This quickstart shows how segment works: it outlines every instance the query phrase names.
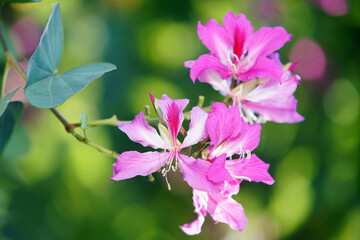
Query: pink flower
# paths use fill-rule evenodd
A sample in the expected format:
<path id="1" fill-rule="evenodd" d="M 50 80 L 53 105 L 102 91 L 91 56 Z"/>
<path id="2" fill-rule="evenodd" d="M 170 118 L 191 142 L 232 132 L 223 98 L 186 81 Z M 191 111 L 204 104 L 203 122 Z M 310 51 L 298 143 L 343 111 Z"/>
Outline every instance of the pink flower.
<path id="1" fill-rule="evenodd" d="M 199 37 L 205 46 L 210 50 L 210 54 L 201 55 L 197 60 L 185 62 L 185 66 L 191 68 L 190 72 L 190 76 L 194 83 L 197 78 L 201 81 L 207 81 L 206 77 L 198 78 L 206 70 L 214 70 L 218 72 L 225 81 L 230 82 L 234 79 L 238 81 L 247 81 L 254 78 L 261 78 L 272 77 L 280 82 L 283 70 L 271 59 L 267 57 L 275 51 L 281 48 L 285 43 L 291 39 L 291 35 L 287 33 L 285 29 L 281 27 L 263 27 L 253 34 L 254 29 L 246 18 L 242 13 L 235 17 L 234 12 L 228 12 L 223 19 L 224 26 L 219 25 L 216 20 L 212 19 L 204 25 L 198 24 L 198 33 Z"/>
<path id="2" fill-rule="evenodd" d="M 250 181 L 263 182 L 270 185 L 275 182 L 268 172 L 269 165 L 260 160 L 257 156 L 250 153 L 258 146 L 260 139 L 260 134 L 261 126 L 257 124 L 249 125 L 241 118 L 238 107 L 234 106 L 228 109 L 223 103 L 214 103 L 211 111 L 206 122 L 206 126 L 211 142 L 209 148 L 208 160 L 212 163 L 207 172 L 207 176 L 209 180 L 215 183 L 220 183 L 225 181 L 229 182 L 237 179 Z M 237 159 L 231 159 L 235 154 L 241 156 Z M 229 161 L 226 157 L 230 157 Z"/>
<path id="3" fill-rule="evenodd" d="M 139 143 L 146 147 L 151 147 L 155 149 L 163 149 L 163 152 L 151 152 L 141 153 L 134 151 L 128 151 L 123 153 L 117 158 L 117 162 L 113 166 L 113 177 L 109 180 L 121 180 L 131 178 L 140 175 L 145 176 L 156 171 L 161 168 L 164 176 L 172 169 L 175 171 L 179 165 L 185 179 L 190 186 L 201 191 L 214 192 L 218 192 L 223 188 L 222 184 L 214 183 L 207 180 L 206 173 L 211 163 L 201 159 L 195 159 L 180 153 L 180 150 L 195 144 L 207 137 L 205 128 L 205 124 L 207 117 L 207 113 L 198 107 L 194 107 L 191 112 L 191 118 L 190 127 L 186 137 L 181 144 L 177 139 L 184 117 L 182 112 L 189 102 L 187 99 L 172 100 L 164 94 L 162 99 L 157 101 L 163 115 L 163 119 L 167 127 L 160 123 L 159 128 L 160 136 L 154 128 L 148 125 L 142 112 L 136 116 L 131 123 L 119 123 L 119 129 L 128 135 L 131 140 Z"/>
<path id="4" fill-rule="evenodd" d="M 247 82 L 243 82 L 231 89 L 227 81 L 223 80 L 219 72 L 212 70 L 205 70 L 199 77 L 200 81 L 208 83 L 216 90 L 220 91 L 224 95 L 230 96 L 233 100 L 233 104 L 238 106 L 240 110 L 240 114 L 248 123 L 263 123 L 267 121 L 272 121 L 280 123 L 293 123 L 302 121 L 305 119 L 296 111 L 297 105 L 297 101 L 293 95 L 297 87 L 301 80 L 299 76 L 289 71 L 296 65 L 292 64 L 288 70 L 283 71 L 281 78 L 281 84 L 273 78 L 257 79 L 253 79 Z M 270 56 L 279 67 L 283 67 L 285 68 L 279 59 L 279 55 L 277 53 L 270 55 Z"/>
<path id="5" fill-rule="evenodd" d="M 211 141 L 209 146 L 207 158 L 211 165 L 208 169 L 207 174 L 207 179 L 215 183 L 224 183 L 224 187 L 220 193 L 211 193 L 197 190 L 193 190 L 193 201 L 197 218 L 192 222 L 184 225 L 180 227 L 186 234 L 191 235 L 199 234 L 206 215 L 209 213 L 215 221 L 228 224 L 231 229 L 241 231 L 245 228 L 247 221 L 243 207 L 231 197 L 239 192 L 239 185 L 242 180 L 261 182 L 268 184 L 272 184 L 275 182 L 268 172 L 269 165 L 260 160 L 256 155 L 250 154 L 259 144 L 261 127 L 257 124 L 249 125 L 241 118 L 238 107 L 234 106 L 228 109 L 223 103 L 214 103 L 211 111 L 206 122 L 206 127 Z M 239 159 L 231 159 L 234 154 L 240 155 Z"/>

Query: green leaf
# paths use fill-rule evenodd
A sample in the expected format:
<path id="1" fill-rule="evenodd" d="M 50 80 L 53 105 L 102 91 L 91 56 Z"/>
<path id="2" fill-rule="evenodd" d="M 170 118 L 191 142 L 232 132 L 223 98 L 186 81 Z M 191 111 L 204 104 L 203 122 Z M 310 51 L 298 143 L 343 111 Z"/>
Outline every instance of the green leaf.
<path id="1" fill-rule="evenodd" d="M 2 2 L 17 3 L 30 3 L 35 2 L 39 2 L 42 0 L 0 0 L 0 4 Z"/>
<path id="2" fill-rule="evenodd" d="M 11 136 L 7 142 L 5 147 L 1 154 L 1 156 L 4 158 L 0 158 L 0 163 L 1 165 L 1 160 L 7 160 L 11 162 L 9 163 L 16 164 L 19 162 L 19 156 L 26 153 L 29 150 L 30 146 L 30 142 L 29 138 L 26 133 L 21 124 L 17 124 L 14 128 L 13 132 L 12 132 Z"/>
<path id="3" fill-rule="evenodd" d="M 19 119 L 23 108 L 23 106 L 22 102 L 13 102 L 9 103 L 7 108 L 3 115 L 0 118 L 0 156 L 7 143 L 11 136 L 15 126 Z"/>
<path id="4" fill-rule="evenodd" d="M 0 118 L 2 115 L 5 111 L 10 101 L 13 96 L 18 90 L 21 87 L 19 87 L 15 89 L 4 97 L 0 102 Z"/>
<path id="5" fill-rule="evenodd" d="M 61 104 L 85 87 L 92 81 L 101 76 L 106 72 L 116 69 L 114 65 L 106 63 L 96 63 L 75 68 L 68 71 L 64 73 L 57 75 L 52 75 L 42 79 L 40 79 L 36 82 L 32 84 L 27 84 L 24 92 L 26 97 L 30 103 L 36 107 L 41 108 L 51 108 Z"/>
<path id="6" fill-rule="evenodd" d="M 88 129 L 87 123 L 88 121 L 88 119 L 85 113 L 83 112 L 82 111 L 80 115 L 81 123 L 81 129 L 85 130 Z"/>
<path id="7" fill-rule="evenodd" d="M 32 105 L 39 108 L 51 108 L 61 104 L 88 85 L 89 83 L 103 75 L 105 73 L 116 69 L 115 65 L 108 63 L 98 63 L 81 66 L 60 74 L 58 72 L 59 67 L 61 62 L 63 45 L 63 30 L 59 5 L 58 3 L 53 5 L 53 8 L 48 21 L 37 48 L 29 62 L 27 76 L 28 80 L 24 92 L 25 96 Z"/>

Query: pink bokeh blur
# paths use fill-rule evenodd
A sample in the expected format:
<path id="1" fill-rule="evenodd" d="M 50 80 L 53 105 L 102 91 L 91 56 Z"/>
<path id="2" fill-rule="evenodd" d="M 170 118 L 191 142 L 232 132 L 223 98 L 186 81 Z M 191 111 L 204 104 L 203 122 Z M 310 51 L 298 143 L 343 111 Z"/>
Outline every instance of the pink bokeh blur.
<path id="1" fill-rule="evenodd" d="M 22 18 L 15 23 L 12 27 L 10 33 L 10 35 L 14 44 L 18 54 L 21 56 L 30 57 L 35 50 L 39 42 L 41 35 L 42 32 L 40 28 L 36 22 L 32 19 L 28 17 L 24 17 L 26 18 Z"/>
<path id="2" fill-rule="evenodd" d="M 313 81 L 320 80 L 324 75 L 326 67 L 326 57 L 324 52 L 322 48 L 318 43 L 311 39 L 307 38 L 299 38 L 295 43 L 290 52 L 290 61 L 294 63 L 298 62 L 298 64 L 294 71 L 300 75 L 303 79 Z"/>
<path id="3" fill-rule="evenodd" d="M 318 0 L 318 3 L 322 9 L 324 11 L 330 15 L 335 16 L 340 16 L 345 15 L 348 11 L 348 5 L 347 0 Z"/>

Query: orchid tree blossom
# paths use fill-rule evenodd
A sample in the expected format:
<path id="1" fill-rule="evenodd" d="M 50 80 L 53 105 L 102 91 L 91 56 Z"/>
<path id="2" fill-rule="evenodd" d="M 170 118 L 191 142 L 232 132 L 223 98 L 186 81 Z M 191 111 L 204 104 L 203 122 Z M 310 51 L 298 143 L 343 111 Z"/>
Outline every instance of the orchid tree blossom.
<path id="1" fill-rule="evenodd" d="M 268 172 L 269 164 L 266 164 L 255 155 L 250 153 L 259 145 L 261 127 L 257 124 L 249 125 L 242 119 L 239 112 L 239 108 L 235 106 L 228 108 L 222 103 L 214 103 L 211 111 L 208 116 L 206 123 L 206 128 L 210 138 L 210 145 L 207 152 L 206 158 L 211 164 L 207 172 L 207 179 L 215 183 L 224 183 L 224 189 L 219 193 L 211 193 L 197 190 L 193 190 L 193 201 L 197 218 L 192 222 L 184 225 L 180 227 L 186 234 L 191 235 L 199 234 L 207 213 L 209 213 L 215 221 L 228 224 L 231 229 L 242 231 L 247 223 L 247 219 L 245 215 L 243 207 L 231 197 L 239 192 L 239 185 L 241 181 L 246 180 L 250 181 L 263 182 L 270 185 L 275 182 Z M 236 154 L 240 157 L 237 159 L 231 158 Z"/>
<path id="2" fill-rule="evenodd" d="M 284 71 L 280 83 L 273 78 L 269 78 L 261 79 L 257 78 L 241 83 L 232 89 L 230 87 L 230 83 L 222 79 L 220 73 L 214 70 L 206 70 L 200 74 L 199 79 L 204 82 L 209 83 L 216 90 L 225 95 L 229 96 L 232 100 L 232 104 L 238 106 L 240 110 L 240 114 L 248 123 L 264 123 L 267 121 L 271 121 L 279 123 L 293 123 L 303 121 L 304 119 L 297 111 L 297 101 L 294 96 L 294 92 L 301 81 L 301 77 L 291 72 L 291 71 L 297 64 L 291 64 L 283 65 L 280 61 L 279 54 L 275 53 L 270 56 L 278 66 L 282 67 Z"/>
<path id="3" fill-rule="evenodd" d="M 218 183 L 226 181 L 231 181 L 235 179 L 262 182 L 272 185 L 275 182 L 268 172 L 269 165 L 260 160 L 256 155 L 250 153 L 259 145 L 261 126 L 258 124 L 249 125 L 241 118 L 238 107 L 234 106 L 227 108 L 225 104 L 221 103 L 214 103 L 211 111 L 208 116 L 206 123 L 206 127 L 211 141 L 209 148 L 207 158 L 212 163 L 208 170 L 207 175 L 208 179 L 214 182 Z M 233 155 L 239 155 L 239 159 L 233 159 Z"/>
<path id="4" fill-rule="evenodd" d="M 291 39 L 291 35 L 287 33 L 285 29 L 281 27 L 263 27 L 254 33 L 254 29 L 243 13 L 235 16 L 233 11 L 226 13 L 223 19 L 224 26 L 219 25 L 215 19 L 211 19 L 204 26 L 198 21 L 198 35 L 203 44 L 210 50 L 210 54 L 206 54 L 202 55 L 196 60 L 185 62 L 186 67 L 191 68 L 190 73 L 190 77 L 194 83 L 197 78 L 201 81 L 206 81 L 207 74 L 201 78 L 199 77 L 205 70 L 216 70 L 226 82 L 231 82 L 233 78 L 236 82 L 247 81 L 254 78 L 262 78 L 271 77 L 280 82 L 283 70 L 268 56 L 282 47 L 285 43 Z"/>
<path id="5" fill-rule="evenodd" d="M 179 166 L 185 179 L 191 187 L 202 191 L 213 192 L 219 192 L 223 188 L 223 184 L 215 183 L 207 180 L 206 173 L 211 164 L 205 160 L 191 158 L 179 152 L 181 150 L 197 143 L 207 137 L 205 126 L 207 117 L 207 113 L 198 107 L 194 107 L 191 112 L 191 119 L 189 131 L 181 144 L 177 138 L 184 119 L 182 111 L 188 105 L 189 99 L 183 99 L 173 100 L 164 94 L 161 100 L 157 101 L 162 113 L 163 119 L 167 126 L 166 127 L 159 122 L 159 135 L 155 128 L 148 125 L 145 119 L 143 112 L 137 115 L 131 123 L 119 123 L 118 125 L 120 130 L 127 134 L 132 141 L 140 143 L 145 147 L 151 147 L 155 149 L 162 149 L 162 152 L 153 151 L 142 153 L 135 151 L 128 151 L 123 153 L 117 158 L 117 162 L 113 166 L 113 177 L 109 180 L 121 180 L 131 178 L 138 175 L 145 176 L 150 174 L 162 168 L 162 173 L 165 177 L 167 182 L 167 174 L 172 168 L 175 172 Z M 170 186 L 168 182 L 169 190 Z"/>

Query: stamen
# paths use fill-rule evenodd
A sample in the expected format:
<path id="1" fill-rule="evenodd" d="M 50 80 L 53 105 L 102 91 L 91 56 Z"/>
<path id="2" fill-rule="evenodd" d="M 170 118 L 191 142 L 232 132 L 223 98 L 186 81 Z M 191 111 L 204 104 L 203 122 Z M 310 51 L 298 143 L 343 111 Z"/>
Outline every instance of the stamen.
<path id="1" fill-rule="evenodd" d="M 165 177 L 168 188 L 169 192 L 171 189 L 171 187 L 168 181 L 167 174 Z"/>
<path id="2" fill-rule="evenodd" d="M 257 119 L 258 119 L 254 113 L 248 109 L 243 109 L 246 116 L 246 119 L 248 123 L 252 124 L 256 123 Z"/>
<path id="3" fill-rule="evenodd" d="M 232 49 L 229 49 L 227 59 L 228 67 L 232 70 L 233 74 L 233 76 L 236 80 L 236 78 L 235 74 L 238 72 L 238 68 L 234 62 L 233 59 L 234 57 L 239 63 L 239 59 L 237 55 L 236 57 L 236 54 L 234 54 Z"/>
<path id="4" fill-rule="evenodd" d="M 251 154 L 250 150 L 246 150 L 246 153 L 247 157 L 246 155 L 247 161 L 250 160 L 251 156 Z M 247 163 L 247 162 L 246 161 L 246 163 Z"/>
<path id="5" fill-rule="evenodd" d="M 243 176 L 237 176 L 233 174 L 230 175 L 234 178 L 240 179 L 244 179 L 250 182 L 252 181 L 249 177 Z"/>

